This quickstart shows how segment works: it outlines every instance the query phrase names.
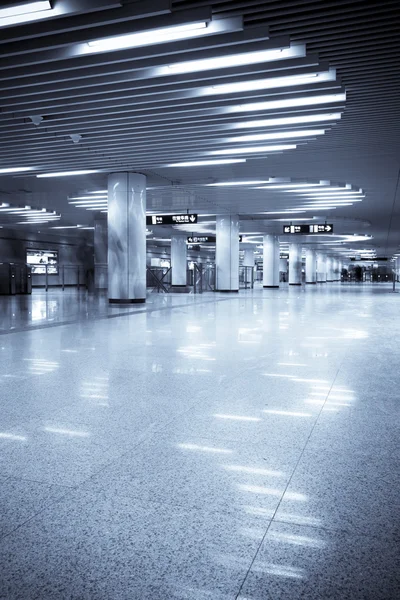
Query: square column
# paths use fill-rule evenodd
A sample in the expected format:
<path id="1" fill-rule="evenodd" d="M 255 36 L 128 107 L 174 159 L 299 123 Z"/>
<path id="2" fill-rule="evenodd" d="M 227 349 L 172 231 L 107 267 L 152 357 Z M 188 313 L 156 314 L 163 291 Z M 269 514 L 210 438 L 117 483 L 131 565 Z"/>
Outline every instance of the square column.
<path id="1" fill-rule="evenodd" d="M 216 291 L 223 292 L 239 292 L 239 217 L 236 215 L 228 216 L 216 216 Z"/>
<path id="2" fill-rule="evenodd" d="M 265 235 L 263 239 L 263 288 L 279 288 L 280 255 L 279 238 L 274 235 Z"/>
<path id="3" fill-rule="evenodd" d="M 146 298 L 146 178 L 143 174 L 123 172 L 109 175 L 108 182 L 108 294 L 110 303 L 144 303 Z"/>

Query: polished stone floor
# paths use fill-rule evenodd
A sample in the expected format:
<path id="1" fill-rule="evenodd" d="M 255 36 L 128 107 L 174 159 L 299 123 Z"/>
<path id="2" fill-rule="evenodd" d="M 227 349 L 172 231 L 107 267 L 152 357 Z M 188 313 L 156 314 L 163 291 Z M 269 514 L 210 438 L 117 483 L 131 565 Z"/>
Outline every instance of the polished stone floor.
<path id="1" fill-rule="evenodd" d="M 400 598 L 400 417 L 400 294 L 392 294 L 390 286 L 328 284 L 316 287 L 241 292 L 237 295 L 152 295 L 144 308 L 108 308 L 104 298 L 71 292 L 35 292 L 31 298 L 0 298 L 0 598 L 6 600 L 298 600 L 394 600 Z"/>

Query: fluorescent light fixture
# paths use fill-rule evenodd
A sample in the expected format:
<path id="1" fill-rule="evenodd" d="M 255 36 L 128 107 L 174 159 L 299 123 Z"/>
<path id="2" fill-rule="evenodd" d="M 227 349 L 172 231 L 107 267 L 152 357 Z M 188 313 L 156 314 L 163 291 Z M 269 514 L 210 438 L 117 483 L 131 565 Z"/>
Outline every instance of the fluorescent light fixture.
<path id="1" fill-rule="evenodd" d="M 180 74 L 198 72 L 223 68 L 228 68 L 247 65 L 275 61 L 298 57 L 304 57 L 306 54 L 304 44 L 294 44 L 289 47 L 259 51 L 234 54 L 233 55 L 217 56 L 207 59 L 195 60 L 180 62 L 157 69 L 157 75 L 170 74 Z"/>
<path id="2" fill-rule="evenodd" d="M 93 194 L 103 194 L 107 195 L 108 194 L 108 190 L 98 190 L 94 191 L 90 191 L 86 193 Z"/>
<path id="3" fill-rule="evenodd" d="M 198 90 L 198 95 L 211 95 L 235 93 L 294 86 L 299 85 L 306 85 L 316 83 L 320 83 L 328 81 L 334 81 L 336 78 L 336 71 L 332 68 L 325 72 L 318 73 L 302 74 L 278 77 L 231 83 L 209 86 L 202 89 Z"/>
<path id="4" fill-rule="evenodd" d="M 298 208 L 303 211 L 308 211 L 325 210 L 336 209 L 336 206 L 331 206 L 333 205 L 327 206 L 323 205 L 325 206 L 315 206 L 309 207 L 311 206 L 303 206 Z"/>
<path id="5" fill-rule="evenodd" d="M 108 195 L 96 195 L 95 197 L 91 196 L 85 196 L 73 197 L 69 198 L 69 200 L 78 201 L 89 200 L 95 202 L 104 199 L 108 199 Z"/>
<path id="6" fill-rule="evenodd" d="M 287 184 L 267 185 L 255 188 L 256 189 L 281 189 L 286 191 L 288 187 L 289 188 L 300 188 L 311 185 L 316 186 L 322 185 L 320 184 L 306 184 L 300 183 L 302 184 Z M 297 189 L 293 189 L 295 190 L 290 190 L 296 192 L 297 192 Z M 302 191 L 301 188 L 300 191 Z"/>
<path id="7" fill-rule="evenodd" d="M 296 214 L 303 213 L 306 211 L 304 210 L 291 210 L 287 209 L 289 210 L 279 211 L 271 211 L 259 213 L 257 214 L 281 215 L 279 214 Z"/>
<path id="8" fill-rule="evenodd" d="M 308 221 L 310 220 L 309 216 L 308 218 L 302 218 L 294 217 L 289 220 L 294 221 Z M 269 219 L 272 221 L 280 221 L 287 222 L 287 219 L 279 218 L 275 219 Z"/>
<path id="9" fill-rule="evenodd" d="M 323 104 L 327 104 L 339 102 L 344 102 L 346 99 L 346 94 L 344 91 L 343 93 L 329 94 L 324 95 L 308 96 L 261 102 L 252 103 L 227 107 L 222 111 L 225 113 L 248 112 L 266 110 L 280 109 L 304 106 L 309 106 Z"/>
<path id="10" fill-rule="evenodd" d="M 0 19 L 19 15 L 23 15 L 27 13 L 37 12 L 51 9 L 51 5 L 50 1 L 43 0 L 41 1 L 37 0 L 35 1 L 27 2 L 23 2 L 10 7 L 0 9 Z"/>
<path id="11" fill-rule="evenodd" d="M 241 181 L 221 182 L 213 183 L 209 184 L 205 184 L 205 187 L 234 186 L 238 186 L 255 185 L 264 183 L 268 183 L 265 181 L 253 181 L 249 180 L 251 181 Z"/>
<path id="12" fill-rule="evenodd" d="M 328 204 L 341 204 L 351 202 L 351 203 L 356 202 L 360 202 L 363 200 L 361 199 L 356 199 L 358 200 L 351 198 L 343 199 L 331 198 L 321 199 L 301 198 L 300 201 L 309 204 L 323 204 L 321 203 Z"/>
<path id="13" fill-rule="evenodd" d="M 239 163 L 245 163 L 247 159 L 218 159 L 214 160 L 194 161 L 188 162 L 174 163 L 170 164 L 162 165 L 162 167 L 185 167 L 200 166 L 215 165 L 219 165 Z"/>
<path id="14" fill-rule="evenodd" d="M 98 170 L 79 170 L 77 171 L 68 171 L 64 172 L 48 173 L 40 174 L 35 177 L 39 178 L 58 177 L 69 176 L 73 176 L 91 174 L 101 172 Z"/>
<path id="15" fill-rule="evenodd" d="M 253 153 L 274 152 L 278 152 L 288 150 L 296 149 L 297 146 L 293 144 L 288 144 L 284 145 L 271 145 L 265 146 L 229 148 L 229 149 L 218 150 L 207 153 L 213 155 L 241 154 L 242 153 Z"/>
<path id="16" fill-rule="evenodd" d="M 314 194 L 333 193 L 339 192 L 340 193 L 355 193 L 357 194 L 362 193 L 362 190 L 352 190 L 349 188 L 325 186 L 321 186 L 318 190 L 313 189 L 310 185 L 306 188 L 301 190 L 304 196 L 305 191 L 310 194 Z M 288 192 L 293 192 L 293 190 L 288 190 Z"/>
<path id="17" fill-rule="evenodd" d="M 354 203 L 347 203 L 349 202 L 344 203 L 340 203 L 332 202 L 328 203 L 321 202 L 317 202 L 319 203 L 311 203 L 306 205 L 307 207 L 326 206 L 336 205 L 337 207 L 342 206 L 350 206 Z"/>
<path id="18" fill-rule="evenodd" d="M 265 140 L 284 139 L 311 137 L 322 135 L 325 133 L 325 129 L 317 129 L 315 130 L 283 131 L 279 132 L 260 134 L 230 137 L 224 139 L 223 141 L 227 143 L 261 141 Z"/>
<path id="19" fill-rule="evenodd" d="M 329 114 L 305 115 L 301 115 L 293 117 L 288 117 L 248 121 L 232 125 L 232 129 L 258 128 L 265 127 L 271 127 L 288 125 L 299 124 L 341 120 L 341 113 L 327 113 Z"/>
<path id="20" fill-rule="evenodd" d="M 201 21 L 168 27 L 148 30 L 130 34 L 94 40 L 87 43 L 88 48 L 86 52 L 114 51 L 126 48 L 140 47 L 176 41 L 200 36 L 205 33 L 209 33 L 206 21 Z"/>
<path id="21" fill-rule="evenodd" d="M 0 168 L 0 174 L 5 174 L 22 172 L 31 171 L 35 169 L 32 167 L 15 167 L 13 168 Z"/>
<path id="22" fill-rule="evenodd" d="M 37 1 L 26 2 L 0 9 L 0 27 L 12 25 L 46 17 L 51 15 L 52 9 L 50 1 L 39 0 Z M 36 13 L 45 13 L 40 16 Z"/>

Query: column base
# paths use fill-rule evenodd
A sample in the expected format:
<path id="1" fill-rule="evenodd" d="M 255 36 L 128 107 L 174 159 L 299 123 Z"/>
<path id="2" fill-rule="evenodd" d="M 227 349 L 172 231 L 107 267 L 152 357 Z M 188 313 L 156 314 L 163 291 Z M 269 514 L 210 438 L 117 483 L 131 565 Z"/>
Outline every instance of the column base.
<path id="1" fill-rule="evenodd" d="M 146 301 L 146 299 L 109 299 L 109 303 L 118 304 L 128 304 L 145 303 Z"/>
<path id="2" fill-rule="evenodd" d="M 311 284 L 315 284 L 318 282 L 306 282 L 308 281 L 304 282 L 308 285 Z"/>
<path id="3" fill-rule="evenodd" d="M 171 285 L 169 292 L 176 293 L 188 293 L 189 291 L 189 290 L 188 286 L 184 285 Z"/>
<path id="4" fill-rule="evenodd" d="M 226 293 L 237 293 L 240 291 L 238 290 L 216 289 L 215 292 Z"/>
<path id="5" fill-rule="evenodd" d="M 303 284 L 299 283 L 289 283 L 289 285 L 294 286 L 300 286 Z"/>
<path id="6" fill-rule="evenodd" d="M 279 285 L 263 285 L 263 288 L 271 289 L 274 288 L 274 289 L 279 288 Z"/>

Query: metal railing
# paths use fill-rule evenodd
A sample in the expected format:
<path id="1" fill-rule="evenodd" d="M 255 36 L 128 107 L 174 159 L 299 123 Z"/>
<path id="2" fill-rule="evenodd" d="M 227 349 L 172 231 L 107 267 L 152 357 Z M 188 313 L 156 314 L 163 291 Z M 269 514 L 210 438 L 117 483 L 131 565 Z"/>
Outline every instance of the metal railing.
<path id="1" fill-rule="evenodd" d="M 43 265 L 45 272 L 38 274 L 32 273 L 32 287 L 44 287 L 46 292 L 52 287 L 61 287 L 63 291 L 67 287 L 73 286 L 79 288 L 83 287 L 87 288 L 90 287 L 93 277 L 93 269 L 87 269 L 80 265 L 60 265 L 57 273 L 51 272 L 54 270 L 54 266 L 48 265 Z"/>
<path id="2" fill-rule="evenodd" d="M 146 286 L 152 290 L 150 291 L 157 291 L 157 293 L 168 293 L 171 285 L 171 268 L 147 267 L 146 272 Z"/>

